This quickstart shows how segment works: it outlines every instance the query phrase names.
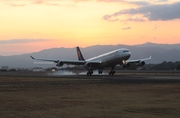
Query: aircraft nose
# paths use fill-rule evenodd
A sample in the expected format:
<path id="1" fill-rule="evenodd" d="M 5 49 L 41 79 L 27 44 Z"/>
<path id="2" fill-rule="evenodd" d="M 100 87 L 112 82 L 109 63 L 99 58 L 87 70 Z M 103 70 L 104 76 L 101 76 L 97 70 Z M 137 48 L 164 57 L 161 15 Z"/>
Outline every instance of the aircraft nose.
<path id="1" fill-rule="evenodd" d="M 127 56 L 130 57 L 131 56 L 131 52 L 127 52 Z"/>
<path id="2" fill-rule="evenodd" d="M 126 52 L 125 54 L 127 59 L 130 58 L 131 54 L 131 52 Z"/>

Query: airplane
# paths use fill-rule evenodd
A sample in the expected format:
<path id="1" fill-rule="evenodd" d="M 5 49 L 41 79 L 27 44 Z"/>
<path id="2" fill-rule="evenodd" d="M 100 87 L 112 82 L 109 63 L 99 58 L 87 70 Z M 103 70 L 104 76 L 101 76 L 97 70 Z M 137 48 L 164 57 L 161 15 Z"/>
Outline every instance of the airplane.
<path id="1" fill-rule="evenodd" d="M 151 58 L 151 56 L 148 58 L 133 60 L 127 60 L 130 58 L 131 54 L 131 53 L 128 49 L 124 48 L 122 48 L 103 54 L 102 54 L 98 56 L 85 60 L 83 56 L 79 47 L 76 47 L 77 52 L 78 60 L 64 60 L 54 59 L 50 59 L 34 58 L 34 57 L 30 55 L 31 58 L 35 60 L 46 61 L 52 62 L 56 63 L 56 66 L 60 67 L 64 65 L 64 64 L 71 65 L 76 65 L 80 66 L 84 69 L 88 70 L 87 74 L 88 76 L 93 74 L 93 70 L 98 70 L 99 74 L 102 74 L 104 68 L 111 68 L 111 72 L 110 70 L 109 75 L 114 75 L 115 73 L 114 69 L 116 65 L 122 65 L 122 66 L 127 68 L 128 67 L 132 64 L 137 64 L 139 66 L 144 66 L 146 60 L 150 60 Z"/>

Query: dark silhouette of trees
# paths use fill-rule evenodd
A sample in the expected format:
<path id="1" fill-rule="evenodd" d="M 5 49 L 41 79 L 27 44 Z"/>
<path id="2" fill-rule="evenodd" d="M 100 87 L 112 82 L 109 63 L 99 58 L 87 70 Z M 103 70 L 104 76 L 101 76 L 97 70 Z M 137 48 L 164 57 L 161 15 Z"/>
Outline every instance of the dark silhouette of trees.
<path id="1" fill-rule="evenodd" d="M 180 70 L 180 64 L 178 64 L 176 68 L 178 70 Z"/>
<path id="2" fill-rule="evenodd" d="M 159 64 L 156 64 L 152 67 L 149 69 L 152 70 L 180 70 L 180 63 L 179 61 L 175 62 L 167 62 L 165 61 Z M 179 68 L 179 69 L 178 69 L 178 68 Z"/>

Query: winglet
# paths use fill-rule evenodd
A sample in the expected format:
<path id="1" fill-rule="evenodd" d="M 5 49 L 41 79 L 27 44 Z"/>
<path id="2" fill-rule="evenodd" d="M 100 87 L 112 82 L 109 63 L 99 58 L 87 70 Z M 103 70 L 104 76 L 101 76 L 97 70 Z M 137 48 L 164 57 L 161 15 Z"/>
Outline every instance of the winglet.
<path id="1" fill-rule="evenodd" d="M 34 57 L 30 55 L 31 58 L 34 59 L 36 59 Z"/>
<path id="2" fill-rule="evenodd" d="M 79 60 L 84 61 L 85 61 L 85 60 L 81 52 L 79 47 L 76 47 L 77 51 L 77 55 Z"/>
<path id="3" fill-rule="evenodd" d="M 153 57 L 151 56 L 148 58 L 151 59 Z"/>

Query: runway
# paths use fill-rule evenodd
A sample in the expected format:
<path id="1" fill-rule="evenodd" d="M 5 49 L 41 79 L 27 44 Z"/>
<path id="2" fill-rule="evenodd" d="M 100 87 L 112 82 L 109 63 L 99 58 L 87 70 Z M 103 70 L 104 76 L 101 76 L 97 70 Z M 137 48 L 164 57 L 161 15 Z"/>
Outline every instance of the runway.
<path id="1" fill-rule="evenodd" d="M 158 83 L 180 83 L 180 73 L 178 72 L 174 73 L 170 72 L 169 73 L 165 72 L 148 72 L 150 71 L 144 72 L 138 72 L 128 71 L 130 72 L 122 73 L 115 73 L 117 74 L 113 76 L 109 76 L 107 73 L 102 75 L 95 74 L 91 76 L 87 76 L 86 74 L 80 74 L 78 75 L 70 73 L 57 73 L 59 74 L 52 72 L 0 72 L 0 76 L 9 77 L 22 77 L 26 78 L 30 77 L 39 78 L 55 78 L 60 80 L 63 79 L 70 80 L 74 80 L 78 81 L 78 80 L 82 81 L 86 81 L 91 82 L 89 80 L 93 81 L 94 82 L 110 83 L 121 84 L 129 83 L 140 84 L 145 83 L 143 84 Z"/>
<path id="2" fill-rule="evenodd" d="M 107 72 L 101 75 L 100 76 L 97 72 L 91 76 L 87 76 L 86 73 L 85 73 L 78 75 L 67 75 L 69 74 L 64 75 L 53 73 L 46 74 L 49 75 L 47 76 L 62 78 L 69 78 L 93 80 L 100 80 L 104 83 L 105 82 L 109 83 L 122 84 L 130 83 L 139 84 L 137 83 L 141 84 L 146 83 L 146 84 L 155 83 L 180 83 L 180 72 L 178 71 L 118 71 L 115 75 L 111 76 L 107 74 L 109 73 Z"/>
<path id="3" fill-rule="evenodd" d="M 65 75 L 61 76 L 52 76 L 50 77 L 65 78 L 72 78 L 76 79 L 91 80 L 99 80 L 97 81 L 101 80 L 104 83 L 113 83 L 120 84 L 133 83 L 137 84 L 140 83 L 138 84 L 159 83 L 180 83 L 180 76 L 164 75 L 155 75 L 157 76 L 153 75 L 116 75 L 112 76 L 106 75 L 96 75 L 92 76 L 80 75 L 68 75 L 64 76 Z"/>

